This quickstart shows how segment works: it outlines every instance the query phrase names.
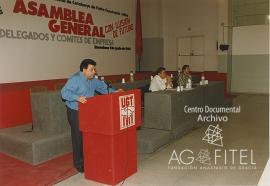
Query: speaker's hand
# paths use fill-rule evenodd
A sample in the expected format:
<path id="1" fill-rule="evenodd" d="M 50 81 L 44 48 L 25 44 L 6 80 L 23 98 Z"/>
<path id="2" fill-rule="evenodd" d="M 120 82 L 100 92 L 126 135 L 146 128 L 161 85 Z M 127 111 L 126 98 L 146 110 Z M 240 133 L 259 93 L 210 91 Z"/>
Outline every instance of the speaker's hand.
<path id="1" fill-rule="evenodd" d="M 81 96 L 78 98 L 78 102 L 85 104 L 87 101 L 86 97 L 85 96 Z"/>
<path id="2" fill-rule="evenodd" d="M 114 92 L 124 92 L 124 90 L 123 89 L 119 89 Z"/>

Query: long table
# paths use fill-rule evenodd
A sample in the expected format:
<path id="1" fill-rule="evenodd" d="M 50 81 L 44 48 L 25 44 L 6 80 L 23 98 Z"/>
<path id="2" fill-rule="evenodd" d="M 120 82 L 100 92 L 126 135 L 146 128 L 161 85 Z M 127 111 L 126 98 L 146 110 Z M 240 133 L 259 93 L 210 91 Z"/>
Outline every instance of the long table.
<path id="1" fill-rule="evenodd" d="M 138 80 L 133 82 L 119 83 L 114 83 L 113 82 L 112 87 L 116 89 L 123 88 L 124 90 L 128 90 L 142 88 L 149 86 L 150 82 L 150 79 L 145 79 L 147 80 Z"/>
<path id="2" fill-rule="evenodd" d="M 144 116 L 144 122 L 143 127 L 147 128 L 164 130 L 171 131 L 174 137 L 177 137 L 182 135 L 188 131 L 193 128 L 198 124 L 197 120 L 198 116 L 198 113 L 185 113 L 184 108 L 185 106 L 192 107 L 203 107 L 207 105 L 211 107 L 219 106 L 223 106 L 225 101 L 224 94 L 224 82 L 209 82 L 209 85 L 197 86 L 191 90 L 185 90 L 182 92 L 178 92 L 175 90 L 169 90 L 153 92 L 145 93 Z"/>

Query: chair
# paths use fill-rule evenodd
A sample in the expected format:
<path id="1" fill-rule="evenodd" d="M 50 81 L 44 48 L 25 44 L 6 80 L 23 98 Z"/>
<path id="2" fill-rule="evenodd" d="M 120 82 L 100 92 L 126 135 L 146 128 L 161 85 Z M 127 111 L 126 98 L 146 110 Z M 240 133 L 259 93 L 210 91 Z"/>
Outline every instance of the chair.
<path id="1" fill-rule="evenodd" d="M 46 92 L 48 90 L 46 86 L 34 86 L 30 88 L 30 96 L 32 93 L 41 92 Z M 33 132 L 34 130 L 34 123 L 32 120 L 31 130 L 27 131 L 24 132 Z"/>

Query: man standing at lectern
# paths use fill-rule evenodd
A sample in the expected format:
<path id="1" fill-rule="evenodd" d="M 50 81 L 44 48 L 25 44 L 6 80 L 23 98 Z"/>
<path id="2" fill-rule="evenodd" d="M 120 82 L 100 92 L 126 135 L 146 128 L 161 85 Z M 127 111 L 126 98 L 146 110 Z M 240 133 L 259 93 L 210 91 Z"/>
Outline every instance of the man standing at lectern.
<path id="1" fill-rule="evenodd" d="M 68 121 L 71 127 L 71 132 L 73 152 L 73 159 L 74 167 L 80 172 L 84 172 L 83 150 L 82 139 L 82 134 L 79 128 L 78 109 L 78 102 L 83 103 L 83 104 L 87 102 L 87 98 L 94 96 L 96 90 L 97 91 L 102 94 L 106 94 L 114 92 L 119 92 L 124 90 L 120 89 L 116 91 L 113 89 L 108 87 L 106 83 L 95 78 L 94 77 L 96 73 L 96 62 L 91 59 L 84 59 L 80 65 L 80 71 L 71 76 L 61 91 L 62 98 L 66 101 L 67 113 Z"/>

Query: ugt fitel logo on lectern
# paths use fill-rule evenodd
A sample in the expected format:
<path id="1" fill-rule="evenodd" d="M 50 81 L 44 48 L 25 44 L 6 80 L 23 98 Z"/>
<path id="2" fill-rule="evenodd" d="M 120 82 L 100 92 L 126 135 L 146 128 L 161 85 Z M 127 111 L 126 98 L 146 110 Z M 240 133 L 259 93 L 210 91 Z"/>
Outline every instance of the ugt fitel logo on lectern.
<path id="1" fill-rule="evenodd" d="M 119 96 L 120 114 L 120 130 L 123 130 L 127 128 L 135 125 L 135 95 L 133 94 L 129 94 L 131 95 Z"/>

